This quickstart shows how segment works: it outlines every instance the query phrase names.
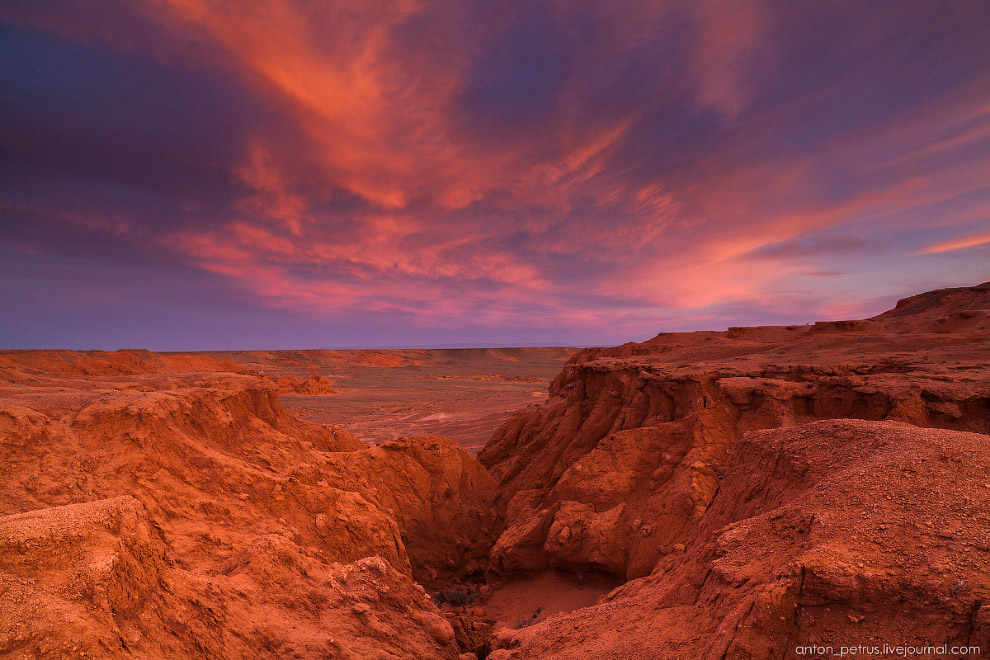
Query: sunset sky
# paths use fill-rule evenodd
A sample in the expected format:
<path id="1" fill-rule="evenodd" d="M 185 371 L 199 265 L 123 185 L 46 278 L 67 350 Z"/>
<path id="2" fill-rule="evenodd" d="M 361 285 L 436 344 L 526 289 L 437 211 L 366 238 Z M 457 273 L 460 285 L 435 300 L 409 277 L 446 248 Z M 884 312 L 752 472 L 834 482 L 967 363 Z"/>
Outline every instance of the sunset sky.
<path id="1" fill-rule="evenodd" d="M 907 294 L 990 280 L 990 2 L 983 0 L 805 2 L 745 0 L 514 2 L 492 0 L 315 2 L 311 0 L 3 0 L 0 11 L 0 347 L 200 349 L 542 344 L 616 344 L 668 331 L 872 316 Z"/>

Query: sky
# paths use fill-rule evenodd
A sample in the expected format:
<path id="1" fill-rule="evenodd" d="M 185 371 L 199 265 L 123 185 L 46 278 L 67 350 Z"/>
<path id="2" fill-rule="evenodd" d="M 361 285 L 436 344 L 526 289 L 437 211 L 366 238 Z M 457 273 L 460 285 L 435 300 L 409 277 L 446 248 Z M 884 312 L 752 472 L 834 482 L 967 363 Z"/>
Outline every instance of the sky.
<path id="1" fill-rule="evenodd" d="M 207 350 L 211 349 L 535 345 L 607 345 L 646 339 L 660 332 L 868 317 L 917 292 L 990 281 L 990 4 L 984 0 L 822 0 L 392 1 L 236 0 L 4 0 L 0 10 L 0 348 Z"/>

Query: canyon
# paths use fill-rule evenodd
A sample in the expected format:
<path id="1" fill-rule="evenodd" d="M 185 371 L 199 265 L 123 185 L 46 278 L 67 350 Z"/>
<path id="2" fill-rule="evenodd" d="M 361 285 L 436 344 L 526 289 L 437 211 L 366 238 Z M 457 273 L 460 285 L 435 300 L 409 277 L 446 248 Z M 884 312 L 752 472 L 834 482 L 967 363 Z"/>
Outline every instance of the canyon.
<path id="1" fill-rule="evenodd" d="M 353 659 L 799 658 L 808 646 L 869 648 L 900 644 L 990 648 L 990 284 L 919 293 L 873 319 L 658 335 L 647 341 L 606 348 L 156 353 L 145 351 L 0 351 L 0 656 L 15 658 L 328 658 Z"/>

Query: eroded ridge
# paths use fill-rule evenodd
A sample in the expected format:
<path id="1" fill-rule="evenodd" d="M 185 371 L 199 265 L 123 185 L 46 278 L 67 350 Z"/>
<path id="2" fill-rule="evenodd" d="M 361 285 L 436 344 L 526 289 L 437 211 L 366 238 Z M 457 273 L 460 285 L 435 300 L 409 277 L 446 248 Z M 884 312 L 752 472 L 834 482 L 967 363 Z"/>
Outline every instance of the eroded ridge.
<path id="1" fill-rule="evenodd" d="M 990 436 L 990 283 L 976 287 L 935 291 L 901 301 L 894 310 L 868 320 L 660 335 L 646 342 L 577 353 L 552 384 L 546 405 L 518 414 L 499 429 L 479 456 L 499 483 L 499 504 L 506 507 L 506 528 L 491 552 L 490 579 L 505 580 L 562 568 L 580 575 L 604 574 L 631 581 L 611 594 L 602 605 L 503 636 L 498 645 L 513 657 L 669 657 L 795 657 L 797 640 L 824 639 L 826 629 L 839 630 L 830 639 L 854 642 L 890 629 L 912 637 L 986 641 L 983 607 L 989 521 L 982 506 L 990 492 L 984 471 Z M 872 538 L 833 554 L 828 548 L 844 534 L 867 534 Z M 932 623 L 948 592 L 960 597 L 944 622 Z M 832 518 L 838 527 L 810 537 L 814 522 Z M 931 573 L 918 568 L 929 558 L 950 567 Z M 965 541 L 949 543 L 972 520 Z M 615 637 L 604 621 L 624 621 Z M 915 522 L 931 532 L 920 544 Z M 917 544 L 911 562 L 902 563 L 910 544 Z M 746 565 L 741 578 L 724 572 Z M 823 545 L 819 553 L 812 552 L 809 539 Z"/>
<path id="2" fill-rule="evenodd" d="M 107 379 L 89 389 L 34 386 L 19 398 L 31 408 L 5 400 L 0 410 L 0 485 L 0 624 L 0 655 L 17 658 L 118 657 L 232 658 L 236 657 L 373 658 L 456 658 L 464 649 L 451 623 L 432 602 L 423 585 L 484 572 L 498 520 L 493 511 L 494 483 L 482 467 L 460 447 L 445 438 L 417 437 L 368 448 L 345 431 L 302 422 L 284 411 L 273 388 L 244 375 L 201 375 L 142 380 L 140 388 Z"/>

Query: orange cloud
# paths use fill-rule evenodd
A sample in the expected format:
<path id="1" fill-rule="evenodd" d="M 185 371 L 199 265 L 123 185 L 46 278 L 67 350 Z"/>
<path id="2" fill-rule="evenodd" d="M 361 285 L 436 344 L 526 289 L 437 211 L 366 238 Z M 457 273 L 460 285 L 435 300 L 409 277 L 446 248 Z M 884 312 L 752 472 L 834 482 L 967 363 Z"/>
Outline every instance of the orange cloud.
<path id="1" fill-rule="evenodd" d="M 238 168 L 237 173 L 243 182 L 257 192 L 239 201 L 238 208 L 248 212 L 257 217 L 279 221 L 297 237 L 302 234 L 302 225 L 306 221 L 307 203 L 303 197 L 293 192 L 283 173 L 275 166 L 271 154 L 264 145 L 254 141 L 251 146 L 247 161 Z"/>
<path id="2" fill-rule="evenodd" d="M 427 195 L 442 209 L 461 209 L 497 189 L 506 189 L 527 200 L 551 194 L 561 204 L 560 186 L 571 192 L 605 168 L 601 156 L 628 132 L 639 111 L 634 108 L 600 124 L 579 123 L 567 129 L 568 116 L 561 116 L 562 129 L 544 156 L 534 160 L 527 144 L 511 142 L 495 150 L 479 149 L 449 122 L 483 43 L 445 33 L 458 47 L 433 57 L 398 51 L 393 33 L 424 10 L 424 2 L 408 0 L 362 5 L 360 9 L 335 3 L 315 5 L 284 0 L 258 0 L 248 3 L 195 0 L 159 0 L 130 7 L 131 11 L 143 12 L 188 43 L 197 39 L 225 53 L 247 78 L 288 110 L 293 121 L 309 140 L 309 153 L 294 155 L 321 168 L 326 179 L 389 210 L 404 208 L 412 199 Z M 731 116 L 741 111 L 751 93 L 743 82 L 747 61 L 761 43 L 765 20 L 760 6 L 743 2 L 728 8 L 721 2 L 707 0 L 660 6 L 647 3 L 634 8 L 635 21 L 605 10 L 618 39 L 630 39 L 630 48 L 649 41 L 649 26 L 661 26 L 679 11 L 693 14 L 701 28 L 695 51 L 697 102 Z M 241 175 L 259 166 L 259 151 L 266 148 L 256 141 Z M 460 10 L 448 6 L 453 30 Z M 109 31 L 110 39 L 123 40 L 117 31 Z"/>
<path id="3" fill-rule="evenodd" d="M 942 253 L 990 244 L 990 231 L 983 231 L 942 241 L 928 246 L 915 253 L 921 255 Z"/>

